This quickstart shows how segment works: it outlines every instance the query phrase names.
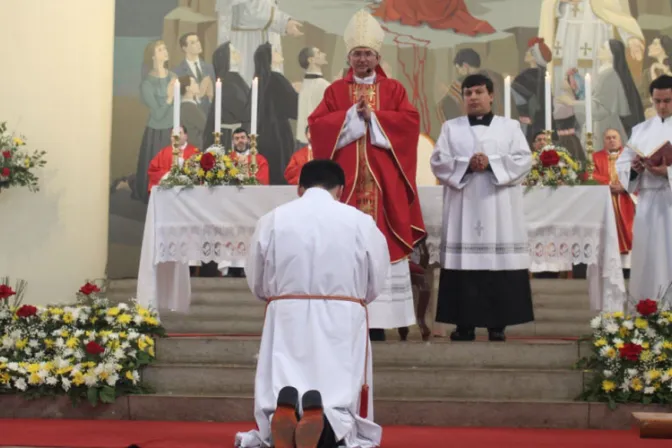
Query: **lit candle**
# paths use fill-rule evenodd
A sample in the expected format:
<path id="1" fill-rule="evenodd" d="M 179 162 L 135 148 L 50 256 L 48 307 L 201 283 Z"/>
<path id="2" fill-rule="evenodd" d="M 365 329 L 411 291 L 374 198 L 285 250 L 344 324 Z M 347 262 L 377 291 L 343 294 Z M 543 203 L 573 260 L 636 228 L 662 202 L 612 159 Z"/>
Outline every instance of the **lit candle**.
<path id="1" fill-rule="evenodd" d="M 174 83 L 173 92 L 173 135 L 180 135 L 180 83 L 178 79 L 175 79 Z"/>
<path id="2" fill-rule="evenodd" d="M 551 113 L 552 109 L 551 98 L 551 80 L 550 73 L 546 70 L 545 81 L 545 130 L 552 130 L 552 122 Z"/>
<path id="3" fill-rule="evenodd" d="M 251 103 L 251 134 L 256 136 L 257 132 L 257 124 L 258 102 L 258 77 L 254 77 L 252 84 Z"/>
<path id="4" fill-rule="evenodd" d="M 221 80 L 217 78 L 216 84 L 215 95 L 215 99 L 216 103 L 215 108 L 214 132 L 218 134 L 221 130 L 221 101 L 222 87 Z"/>
<path id="5" fill-rule="evenodd" d="M 585 96 L 586 118 L 586 132 L 591 133 L 593 132 L 593 127 L 592 104 L 592 81 L 589 73 L 585 75 Z"/>
<path id="6" fill-rule="evenodd" d="M 511 76 L 506 76 L 505 81 L 504 92 L 505 96 L 504 98 L 505 102 L 504 106 L 505 118 L 511 118 Z"/>

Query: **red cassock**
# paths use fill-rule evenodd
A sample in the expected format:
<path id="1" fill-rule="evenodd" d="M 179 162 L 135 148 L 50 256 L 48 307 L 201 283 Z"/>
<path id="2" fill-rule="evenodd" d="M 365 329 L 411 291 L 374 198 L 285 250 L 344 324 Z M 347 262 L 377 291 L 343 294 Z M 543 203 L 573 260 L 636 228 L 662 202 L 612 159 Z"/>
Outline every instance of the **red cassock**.
<path id="1" fill-rule="evenodd" d="M 316 159 L 333 159 L 345 170 L 346 184 L 342 200 L 373 217 L 379 228 L 386 237 L 392 263 L 399 261 L 411 253 L 416 243 L 425 237 L 426 233 L 415 181 L 417 162 L 417 147 L 419 135 L 419 114 L 408 100 L 406 91 L 400 82 L 387 77 L 382 69 L 378 66 L 376 83 L 372 85 L 356 84 L 351 69 L 343 79 L 336 81 L 326 89 L 323 100 L 308 120 L 311 130 L 313 154 Z M 356 102 L 360 94 L 364 94 L 392 148 L 386 149 L 373 146 L 368 135 L 338 150 L 334 148 L 344 125 L 347 110 Z"/>
<path id="2" fill-rule="evenodd" d="M 266 158 L 260 154 L 257 154 L 256 159 L 257 165 L 257 169 L 256 178 L 260 185 L 269 185 L 270 181 L 269 166 L 268 162 Z M 251 155 L 248 154 L 247 159 L 247 164 L 251 163 Z M 237 159 L 236 155 L 235 150 L 232 154 L 234 159 Z"/>
<path id="3" fill-rule="evenodd" d="M 152 187 L 158 185 L 164 175 L 170 171 L 172 166 L 173 152 L 172 146 L 168 146 L 164 148 L 152 159 L 148 168 L 148 191 L 151 191 Z M 194 145 L 187 144 L 184 150 L 183 157 L 185 161 L 195 154 L 198 153 L 198 149 Z"/>
<path id="4" fill-rule="evenodd" d="M 313 159 L 312 150 L 309 146 L 305 146 L 294 153 L 291 158 L 284 172 L 284 176 L 289 185 L 298 185 L 302 168 L 305 164 Z"/>
<path id="5" fill-rule="evenodd" d="M 385 21 L 392 22 L 398 21 L 407 26 L 420 26 L 425 23 L 432 28 L 444 30 L 451 29 L 458 33 L 473 36 L 479 34 L 492 34 L 496 30 L 486 21 L 477 19 L 470 14 L 463 0 L 383 0 L 382 4 L 374 11 L 373 15 L 381 18 Z"/>
<path id="6" fill-rule="evenodd" d="M 623 254 L 630 252 L 632 248 L 633 226 L 635 211 L 635 205 L 630 195 L 626 191 L 615 195 L 612 193 L 612 202 L 614 209 L 616 220 L 620 252 Z M 605 185 L 609 185 L 619 178 L 616 172 L 615 163 L 622 150 L 610 155 L 607 150 L 603 150 L 593 153 L 593 159 L 595 167 L 593 177 L 597 182 Z"/>

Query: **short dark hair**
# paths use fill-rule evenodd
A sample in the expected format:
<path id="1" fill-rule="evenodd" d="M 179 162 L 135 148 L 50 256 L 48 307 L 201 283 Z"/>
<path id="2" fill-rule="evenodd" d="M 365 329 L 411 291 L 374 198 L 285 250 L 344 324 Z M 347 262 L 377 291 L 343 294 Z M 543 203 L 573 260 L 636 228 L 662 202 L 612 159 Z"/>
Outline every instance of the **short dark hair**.
<path id="1" fill-rule="evenodd" d="M 298 59 L 299 64 L 301 68 L 305 70 L 309 67 L 309 59 L 315 56 L 315 47 L 305 47 L 299 52 Z"/>
<path id="2" fill-rule="evenodd" d="M 662 90 L 672 89 L 672 76 L 666 75 L 662 75 L 657 78 L 651 82 L 649 92 L 652 96 L 654 89 Z"/>
<path id="3" fill-rule="evenodd" d="M 179 40 L 179 44 L 181 49 L 187 46 L 187 39 L 191 36 L 197 36 L 198 38 L 198 34 L 194 32 L 189 32 L 180 36 Z"/>
<path id="4" fill-rule="evenodd" d="M 532 138 L 533 141 L 536 140 L 537 137 L 541 135 L 544 135 L 545 137 L 545 132 L 543 131 L 539 131 L 535 133 Z"/>
<path id="5" fill-rule="evenodd" d="M 490 94 L 492 94 L 494 90 L 494 86 L 492 80 L 488 76 L 481 74 L 473 74 L 466 77 L 462 83 L 461 90 L 463 93 L 465 88 L 472 88 L 478 86 L 485 86 Z"/>
<path id="6" fill-rule="evenodd" d="M 232 136 L 236 134 L 243 133 L 245 133 L 249 138 L 249 135 L 246 129 L 242 127 L 238 127 L 232 132 Z"/>
<path id="7" fill-rule="evenodd" d="M 303 166 L 300 175 L 299 186 L 306 189 L 318 186 L 328 190 L 345 185 L 345 175 L 343 170 L 338 163 L 330 160 L 322 159 L 310 161 Z"/>
<path id="8" fill-rule="evenodd" d="M 453 61 L 454 65 L 461 66 L 466 64 L 474 68 L 480 68 L 481 64 L 481 59 L 479 54 L 474 50 L 470 48 L 466 48 L 458 51 Z"/>

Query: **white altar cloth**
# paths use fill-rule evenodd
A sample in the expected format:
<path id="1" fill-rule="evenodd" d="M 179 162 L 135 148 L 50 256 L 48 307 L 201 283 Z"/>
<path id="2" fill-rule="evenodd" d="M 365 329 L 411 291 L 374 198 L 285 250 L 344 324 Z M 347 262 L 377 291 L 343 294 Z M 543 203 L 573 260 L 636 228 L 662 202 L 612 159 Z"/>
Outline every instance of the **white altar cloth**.
<path id="1" fill-rule="evenodd" d="M 276 207 L 297 197 L 296 186 L 248 186 L 243 188 L 225 187 L 162 190 L 154 188 L 150 197 L 144 232 L 138 279 L 137 299 L 140 304 L 160 310 L 188 311 L 191 293 L 188 260 L 244 262 L 246 256 L 247 246 L 259 218 Z M 534 272 L 571 270 L 573 264 L 584 263 L 588 265 L 589 293 L 592 309 L 596 311 L 623 311 L 626 296 L 615 219 L 608 186 L 576 186 L 578 187 L 535 188 L 525 193 L 525 212 L 529 233 L 531 263 L 530 270 Z M 438 263 L 441 232 L 443 186 L 438 186 L 419 187 L 420 200 L 428 235 L 427 243 L 430 253 L 430 263 Z"/>

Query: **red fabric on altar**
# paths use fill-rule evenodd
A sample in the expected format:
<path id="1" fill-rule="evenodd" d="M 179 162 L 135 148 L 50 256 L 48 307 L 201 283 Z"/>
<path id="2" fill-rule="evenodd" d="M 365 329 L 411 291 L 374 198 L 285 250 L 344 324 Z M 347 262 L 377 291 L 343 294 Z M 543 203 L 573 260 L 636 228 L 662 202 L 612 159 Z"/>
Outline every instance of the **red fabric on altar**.
<path id="1" fill-rule="evenodd" d="M 373 15 L 387 22 L 400 22 L 404 25 L 417 27 L 425 23 L 433 29 L 452 29 L 457 33 L 472 36 L 480 34 L 492 34 L 496 30 L 486 21 L 477 19 L 468 12 L 464 0 L 383 0 L 382 4 L 374 11 Z"/>
<path id="2" fill-rule="evenodd" d="M 164 175 L 169 172 L 172 166 L 173 152 L 172 146 L 168 146 L 164 148 L 152 159 L 148 168 L 148 191 L 151 191 L 152 187 L 158 185 Z M 187 144 L 184 150 L 183 157 L 185 161 L 195 154 L 198 153 L 198 149 L 194 145 Z"/>
<path id="3" fill-rule="evenodd" d="M 258 169 L 255 177 L 260 185 L 270 185 L 270 178 L 269 165 L 267 160 L 262 154 L 256 154 L 256 160 Z M 248 167 L 251 162 L 251 155 L 248 154 L 247 159 Z M 235 151 L 232 154 L 234 160 L 238 159 L 237 158 Z"/>
<path id="4" fill-rule="evenodd" d="M 291 158 L 284 172 L 284 176 L 289 185 L 298 185 L 302 168 L 305 164 L 313 159 L 312 155 L 312 151 L 309 146 L 305 146 L 294 153 Z"/>
<path id="5" fill-rule="evenodd" d="M 345 170 L 346 182 L 342 200 L 355 208 L 365 193 L 358 183 L 371 175 L 374 186 L 372 215 L 381 231 L 386 237 L 392 262 L 397 262 L 411 253 L 415 244 L 427 235 L 420 207 L 415 180 L 420 117 L 417 111 L 409 102 L 405 89 L 401 83 L 387 77 L 381 67 L 376 67 L 376 83 L 373 87 L 376 96 L 374 108 L 375 116 L 392 146 L 391 150 L 373 146 L 368 138 L 353 142 L 336 151 L 335 146 L 341 133 L 347 110 L 356 102 L 354 91 L 357 87 L 352 70 L 342 79 L 336 81 L 326 89 L 323 100 L 308 120 L 311 131 L 314 159 L 333 159 Z M 362 157 L 358 144 L 365 155 L 365 163 L 361 163 Z"/>
<path id="6" fill-rule="evenodd" d="M 632 251 L 633 226 L 635 213 L 635 205 L 629 193 L 623 192 L 616 195 L 612 194 L 612 202 L 614 209 L 616 220 L 620 252 L 624 254 Z M 594 180 L 602 184 L 607 185 L 612 184 L 612 171 L 611 171 L 608 151 L 603 149 L 594 153 L 593 158 L 595 167 L 593 175 Z"/>

